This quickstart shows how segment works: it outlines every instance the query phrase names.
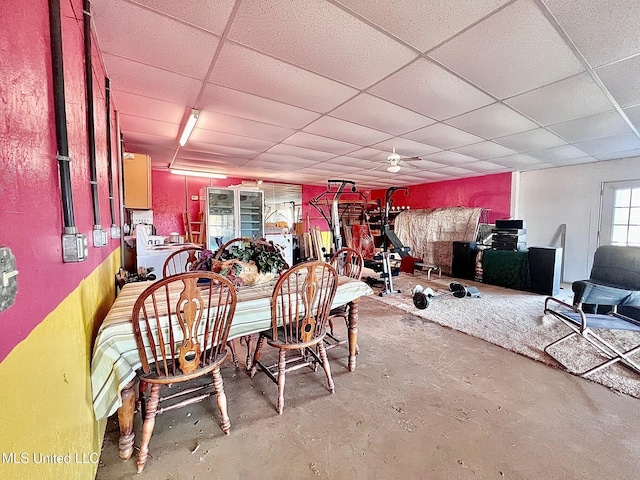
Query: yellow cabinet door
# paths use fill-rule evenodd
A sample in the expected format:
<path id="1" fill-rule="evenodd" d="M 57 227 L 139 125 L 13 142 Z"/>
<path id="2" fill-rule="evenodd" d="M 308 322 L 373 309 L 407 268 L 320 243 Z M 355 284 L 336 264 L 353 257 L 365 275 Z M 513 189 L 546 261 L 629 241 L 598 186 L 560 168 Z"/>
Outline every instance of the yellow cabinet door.
<path id="1" fill-rule="evenodd" d="M 149 155 L 125 153 L 123 161 L 124 191 L 124 204 L 126 208 L 137 209 L 152 209 L 151 196 L 151 159 Z"/>

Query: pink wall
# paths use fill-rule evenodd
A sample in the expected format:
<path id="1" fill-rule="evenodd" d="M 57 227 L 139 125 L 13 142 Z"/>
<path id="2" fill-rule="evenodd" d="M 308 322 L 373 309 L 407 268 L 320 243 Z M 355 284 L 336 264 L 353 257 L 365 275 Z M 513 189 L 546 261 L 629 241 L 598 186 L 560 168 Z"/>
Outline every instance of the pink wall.
<path id="1" fill-rule="evenodd" d="M 489 208 L 489 222 L 502 218 L 509 218 L 511 198 L 511 173 L 507 173 L 418 185 L 409 187 L 409 195 L 405 196 L 401 191 L 394 196 L 394 204 L 398 206 L 409 206 L 413 209 L 449 206 L 461 206 Z M 165 171 L 153 170 L 152 175 L 154 221 L 159 235 L 165 235 L 173 231 L 185 234 L 181 214 L 188 207 L 193 219 L 199 211 L 199 202 L 191 200 L 191 196 L 198 196 L 201 188 L 208 185 L 224 187 L 241 183 L 241 178 L 232 178 L 221 180 L 173 175 Z M 319 212 L 309 205 L 309 201 L 327 190 L 327 186 L 302 185 L 302 216 L 305 232 L 308 225 L 317 227 L 323 230 L 329 230 L 328 224 Z M 363 194 L 373 200 L 384 199 L 386 190 L 359 190 Z M 346 192 L 340 199 L 361 198 Z"/>
<path id="2" fill-rule="evenodd" d="M 232 177 L 225 179 L 209 179 L 200 177 L 177 175 L 161 170 L 152 170 L 152 207 L 157 235 L 167 235 L 172 232 L 185 233 L 182 216 L 186 209 L 190 212 L 192 220 L 195 220 L 197 214 L 200 210 L 200 202 L 191 200 L 191 196 L 199 196 L 201 188 L 208 186 L 226 187 L 232 185 L 237 185 L 241 183 L 241 179 Z"/>
<path id="3" fill-rule="evenodd" d="M 479 207 L 491 209 L 488 216 L 489 223 L 493 223 L 497 219 L 510 218 L 511 194 L 511 173 L 503 173 L 469 178 L 410 186 L 407 197 L 400 191 L 393 196 L 395 206 L 408 206 L 413 209 L 455 206 L 474 207 Z M 371 199 L 384 199 L 386 190 L 373 190 Z"/>
<path id="4" fill-rule="evenodd" d="M 107 247 L 93 248 L 91 234 L 93 221 L 86 134 L 82 0 L 62 1 L 62 16 L 64 69 L 73 198 L 77 229 L 89 236 L 89 259 L 81 263 L 63 263 L 61 244 L 63 224 L 56 150 L 48 9 L 47 0 L 36 0 L 29 2 L 1 2 L 0 7 L 0 94 L 3 104 L 0 113 L 0 160 L 2 167 L 0 178 L 0 245 L 9 247 L 15 256 L 18 270 L 18 293 L 14 305 L 0 314 L 0 361 L 21 341 L 91 272 L 119 245 L 119 240 L 109 240 Z M 108 196 L 105 121 L 104 72 L 98 54 L 94 51 L 94 80 L 97 156 L 101 225 L 106 228 L 111 224 Z"/>

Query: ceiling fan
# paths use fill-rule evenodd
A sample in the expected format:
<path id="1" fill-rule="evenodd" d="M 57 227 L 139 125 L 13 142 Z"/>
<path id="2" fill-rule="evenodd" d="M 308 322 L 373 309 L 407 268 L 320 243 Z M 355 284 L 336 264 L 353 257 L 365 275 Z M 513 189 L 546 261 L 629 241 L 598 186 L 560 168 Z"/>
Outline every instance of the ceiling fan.
<path id="1" fill-rule="evenodd" d="M 392 153 L 388 155 L 387 160 L 388 166 L 387 164 L 386 170 L 390 173 L 396 173 L 401 170 L 402 166 L 408 166 L 404 163 L 411 160 L 422 160 L 418 157 L 408 157 L 404 158 L 399 155 L 393 147 Z"/>

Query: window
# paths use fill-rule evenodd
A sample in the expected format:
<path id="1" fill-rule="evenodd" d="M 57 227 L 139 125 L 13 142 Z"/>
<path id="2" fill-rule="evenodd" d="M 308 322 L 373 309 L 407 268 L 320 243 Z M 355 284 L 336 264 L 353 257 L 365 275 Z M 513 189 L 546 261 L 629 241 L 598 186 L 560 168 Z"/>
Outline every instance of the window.
<path id="1" fill-rule="evenodd" d="M 640 246 L 640 179 L 631 181 L 611 182 L 603 183 L 600 239 L 601 244 Z"/>
<path id="2" fill-rule="evenodd" d="M 614 196 L 614 206 L 611 236 L 611 245 L 629 245 L 640 246 L 640 188 L 616 189 Z"/>

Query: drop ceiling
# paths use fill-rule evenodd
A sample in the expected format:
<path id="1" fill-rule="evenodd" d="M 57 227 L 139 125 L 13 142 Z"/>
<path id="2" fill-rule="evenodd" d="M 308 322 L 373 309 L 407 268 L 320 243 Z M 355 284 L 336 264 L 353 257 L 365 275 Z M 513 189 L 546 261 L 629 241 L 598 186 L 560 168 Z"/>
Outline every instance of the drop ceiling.
<path id="1" fill-rule="evenodd" d="M 350 0 L 92 0 L 93 27 L 110 82 L 126 150 L 151 155 L 153 169 L 177 168 L 222 173 L 234 177 L 326 186 L 326 179 L 350 179 L 365 189 L 417 184 L 512 171 L 536 170 L 640 155 L 640 2 L 624 0 L 414 0 L 392 1 Z M 192 108 L 201 111 L 195 130 L 183 148 L 177 142 Z M 387 157 L 394 148 L 401 157 L 399 173 L 387 173 Z"/>

